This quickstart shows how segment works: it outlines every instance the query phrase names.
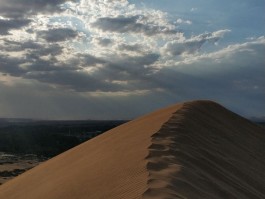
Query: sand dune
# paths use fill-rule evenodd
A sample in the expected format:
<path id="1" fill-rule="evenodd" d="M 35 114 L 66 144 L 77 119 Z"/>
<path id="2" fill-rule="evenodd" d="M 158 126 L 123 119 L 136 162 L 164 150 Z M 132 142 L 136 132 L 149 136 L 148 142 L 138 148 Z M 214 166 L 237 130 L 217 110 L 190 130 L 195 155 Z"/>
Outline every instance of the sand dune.
<path id="1" fill-rule="evenodd" d="M 7 199 L 103 199 L 125 199 L 150 198 L 169 199 L 173 198 L 210 199 L 248 199 L 265 199 L 265 136 L 264 129 L 233 113 L 213 102 L 207 101 L 196 101 L 176 105 L 160 110 L 127 123 L 109 131 L 58 156 L 38 166 L 8 182 L 0 186 L 0 199 Z"/>

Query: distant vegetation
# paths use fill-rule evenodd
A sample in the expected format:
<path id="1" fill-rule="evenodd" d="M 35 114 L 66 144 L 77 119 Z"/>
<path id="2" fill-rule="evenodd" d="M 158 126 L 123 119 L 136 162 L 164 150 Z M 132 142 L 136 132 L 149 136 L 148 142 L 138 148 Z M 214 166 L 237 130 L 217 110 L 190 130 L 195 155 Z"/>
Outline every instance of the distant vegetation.
<path id="1" fill-rule="evenodd" d="M 8 153 L 23 154 L 35 154 L 39 156 L 52 157 L 61 153 L 77 145 L 121 124 L 126 121 L 31 121 L 9 122 L 0 120 L 0 151 Z"/>

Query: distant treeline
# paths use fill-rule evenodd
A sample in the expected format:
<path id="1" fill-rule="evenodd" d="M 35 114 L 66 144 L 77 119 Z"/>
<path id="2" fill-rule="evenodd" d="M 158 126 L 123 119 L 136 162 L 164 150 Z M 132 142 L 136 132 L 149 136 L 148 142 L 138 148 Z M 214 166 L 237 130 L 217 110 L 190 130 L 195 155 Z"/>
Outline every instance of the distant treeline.
<path id="1" fill-rule="evenodd" d="M 101 133 L 113 128 L 125 122 L 126 121 L 55 121 L 42 121 L 40 122 L 31 122 L 5 123 L 1 123 L 0 128 L 0 151 L 9 153 L 24 154 L 35 154 L 39 156 L 52 157 L 61 153 Z"/>

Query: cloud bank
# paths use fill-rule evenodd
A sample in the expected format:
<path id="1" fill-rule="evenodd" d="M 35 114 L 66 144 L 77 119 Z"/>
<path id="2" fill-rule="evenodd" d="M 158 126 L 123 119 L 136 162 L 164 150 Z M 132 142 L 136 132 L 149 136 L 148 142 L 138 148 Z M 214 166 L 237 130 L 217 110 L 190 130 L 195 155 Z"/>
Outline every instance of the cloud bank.
<path id="1" fill-rule="evenodd" d="M 116 118 L 111 113 L 115 107 L 122 106 L 127 110 L 128 114 L 120 114 L 119 117 L 130 118 L 151 110 L 155 108 L 179 101 L 201 98 L 207 98 L 219 101 L 237 110 L 250 102 L 255 103 L 254 107 L 240 112 L 245 115 L 262 114 L 260 109 L 265 108 L 261 102 L 265 99 L 264 65 L 265 39 L 263 35 L 239 42 L 222 43 L 234 30 L 221 27 L 212 31 L 202 30 L 200 34 L 195 34 L 186 28 L 192 29 L 197 22 L 186 17 L 172 16 L 164 11 L 132 4 L 125 0 L 105 1 L 67 1 L 63 0 L 53 1 L 36 1 L 0 0 L 0 85 L 1 93 L 5 93 L 6 97 L 0 98 L 1 107 L 17 107 L 3 110 L 3 115 L 19 115 L 27 117 L 50 117 L 43 108 L 44 113 L 34 113 L 34 106 L 24 105 L 30 110 L 28 116 L 20 106 L 20 102 L 14 102 L 15 95 L 23 95 L 21 99 L 31 101 L 33 105 L 41 96 L 48 101 L 43 103 L 43 107 L 67 106 L 71 105 L 79 107 L 80 115 L 75 110 L 76 118 L 87 118 L 89 110 L 82 110 L 81 105 L 95 106 L 97 102 L 103 103 L 110 110 L 105 117 Z M 62 113 L 50 114 L 62 119 L 67 112 L 61 107 Z M 137 104 L 140 108 L 125 108 L 127 104 Z M 98 104 L 92 111 L 91 118 L 100 109 Z M 21 87 L 28 91 L 26 96 L 20 92 Z M 198 9 L 189 8 L 195 13 Z"/>

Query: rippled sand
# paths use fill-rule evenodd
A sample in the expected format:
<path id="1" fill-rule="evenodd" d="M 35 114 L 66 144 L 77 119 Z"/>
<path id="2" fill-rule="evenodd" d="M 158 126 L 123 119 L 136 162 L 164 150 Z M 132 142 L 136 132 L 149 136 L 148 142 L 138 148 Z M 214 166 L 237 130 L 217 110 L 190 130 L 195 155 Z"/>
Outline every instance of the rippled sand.
<path id="1" fill-rule="evenodd" d="M 48 199 L 57 199 L 61 198 L 68 199 L 99 199 L 103 198 L 114 199 L 156 198 L 163 199 L 177 198 L 204 199 L 246 199 L 265 198 L 265 136 L 264 129 L 233 113 L 212 101 L 195 101 L 175 105 L 155 112 L 139 118 L 111 130 L 72 149 L 32 169 L 10 181 L 0 186 L 0 198 L 11 199 Z"/>

